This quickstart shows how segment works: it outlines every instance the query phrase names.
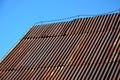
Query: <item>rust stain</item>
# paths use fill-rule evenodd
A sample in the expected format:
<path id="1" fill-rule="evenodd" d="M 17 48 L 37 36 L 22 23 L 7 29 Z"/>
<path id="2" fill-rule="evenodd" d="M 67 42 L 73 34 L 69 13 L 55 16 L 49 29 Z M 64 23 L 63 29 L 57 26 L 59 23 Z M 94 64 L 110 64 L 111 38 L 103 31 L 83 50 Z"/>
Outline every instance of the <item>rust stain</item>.
<path id="1" fill-rule="evenodd" d="M 0 64 L 0 80 L 6 80 L 10 79 L 21 80 L 33 79 L 44 80 L 93 80 L 98 80 L 100 79 L 105 80 L 109 79 L 110 80 L 119 80 L 120 78 L 120 73 L 119 75 L 120 67 L 120 46 L 119 48 L 120 42 L 120 13 L 115 13 L 113 14 L 99 15 L 99 16 L 84 18 L 79 18 L 71 21 L 49 24 L 33 26 L 27 33 L 23 38 L 10 52 Z"/>

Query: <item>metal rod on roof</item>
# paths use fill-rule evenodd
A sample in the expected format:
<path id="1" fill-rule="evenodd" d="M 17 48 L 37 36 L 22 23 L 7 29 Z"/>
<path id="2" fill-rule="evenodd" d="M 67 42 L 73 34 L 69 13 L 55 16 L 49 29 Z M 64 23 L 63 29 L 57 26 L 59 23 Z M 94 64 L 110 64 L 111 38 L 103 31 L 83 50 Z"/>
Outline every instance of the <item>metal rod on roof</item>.
<path id="1" fill-rule="evenodd" d="M 119 9 L 112 11 L 100 14 L 96 14 L 92 15 L 94 14 L 84 15 L 77 15 L 69 17 L 58 19 L 51 20 L 45 21 L 36 22 L 34 25 L 34 26 L 40 23 L 41 25 L 45 23 L 52 23 L 53 21 L 53 23 L 62 21 L 67 20 L 69 20 L 82 17 L 84 16 L 87 17 L 95 16 L 108 14 L 117 12 L 120 13 L 120 7 Z"/>
<path id="2" fill-rule="evenodd" d="M 120 14 L 120 9 L 118 11 Z"/>

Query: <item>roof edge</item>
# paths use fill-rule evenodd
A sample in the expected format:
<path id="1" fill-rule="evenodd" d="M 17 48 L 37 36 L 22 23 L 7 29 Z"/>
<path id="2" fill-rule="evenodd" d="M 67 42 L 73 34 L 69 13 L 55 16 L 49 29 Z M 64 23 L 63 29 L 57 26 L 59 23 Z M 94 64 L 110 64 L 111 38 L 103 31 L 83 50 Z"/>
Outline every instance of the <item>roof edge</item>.
<path id="1" fill-rule="evenodd" d="M 1 60 L 0 58 L 0 64 L 6 57 L 17 45 L 23 38 L 27 33 L 33 26 L 30 26 L 20 38 L 13 46 L 13 47 L 10 48 L 7 52 L 2 58 Z"/>

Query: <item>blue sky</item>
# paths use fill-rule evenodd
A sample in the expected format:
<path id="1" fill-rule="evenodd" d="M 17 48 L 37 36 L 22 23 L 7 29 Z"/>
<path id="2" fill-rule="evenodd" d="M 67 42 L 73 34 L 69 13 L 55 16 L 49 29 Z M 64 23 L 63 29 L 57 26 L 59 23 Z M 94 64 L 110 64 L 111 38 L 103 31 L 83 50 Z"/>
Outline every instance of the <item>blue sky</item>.
<path id="1" fill-rule="evenodd" d="M 45 20 L 59 19 L 60 18 L 68 17 L 81 14 L 100 14 L 115 10 L 120 8 L 120 0 L 0 0 L 0 60 L 13 46 L 24 34 L 29 28 L 32 25 L 37 22 Z"/>

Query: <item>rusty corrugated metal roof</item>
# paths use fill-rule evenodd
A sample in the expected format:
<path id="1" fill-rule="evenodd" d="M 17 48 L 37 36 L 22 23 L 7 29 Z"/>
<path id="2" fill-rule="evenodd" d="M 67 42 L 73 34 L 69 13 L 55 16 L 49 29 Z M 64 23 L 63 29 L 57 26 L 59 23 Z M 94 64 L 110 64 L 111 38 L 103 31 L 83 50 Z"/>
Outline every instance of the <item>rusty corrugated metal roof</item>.
<path id="1" fill-rule="evenodd" d="M 45 79 L 50 80 L 77 80 L 84 79 L 89 80 L 87 79 L 94 80 L 102 80 L 106 79 L 115 80 L 119 80 L 120 78 L 120 46 L 120 13 L 113 13 L 115 14 L 102 15 L 93 17 L 83 18 L 76 19 L 72 21 L 62 22 L 52 24 L 40 25 L 32 27 L 27 33 L 20 41 L 10 52 L 0 64 L 0 79 L 3 80 L 14 79 L 19 80 L 24 79 L 22 80 L 29 79 L 39 79 L 41 80 Z"/>

